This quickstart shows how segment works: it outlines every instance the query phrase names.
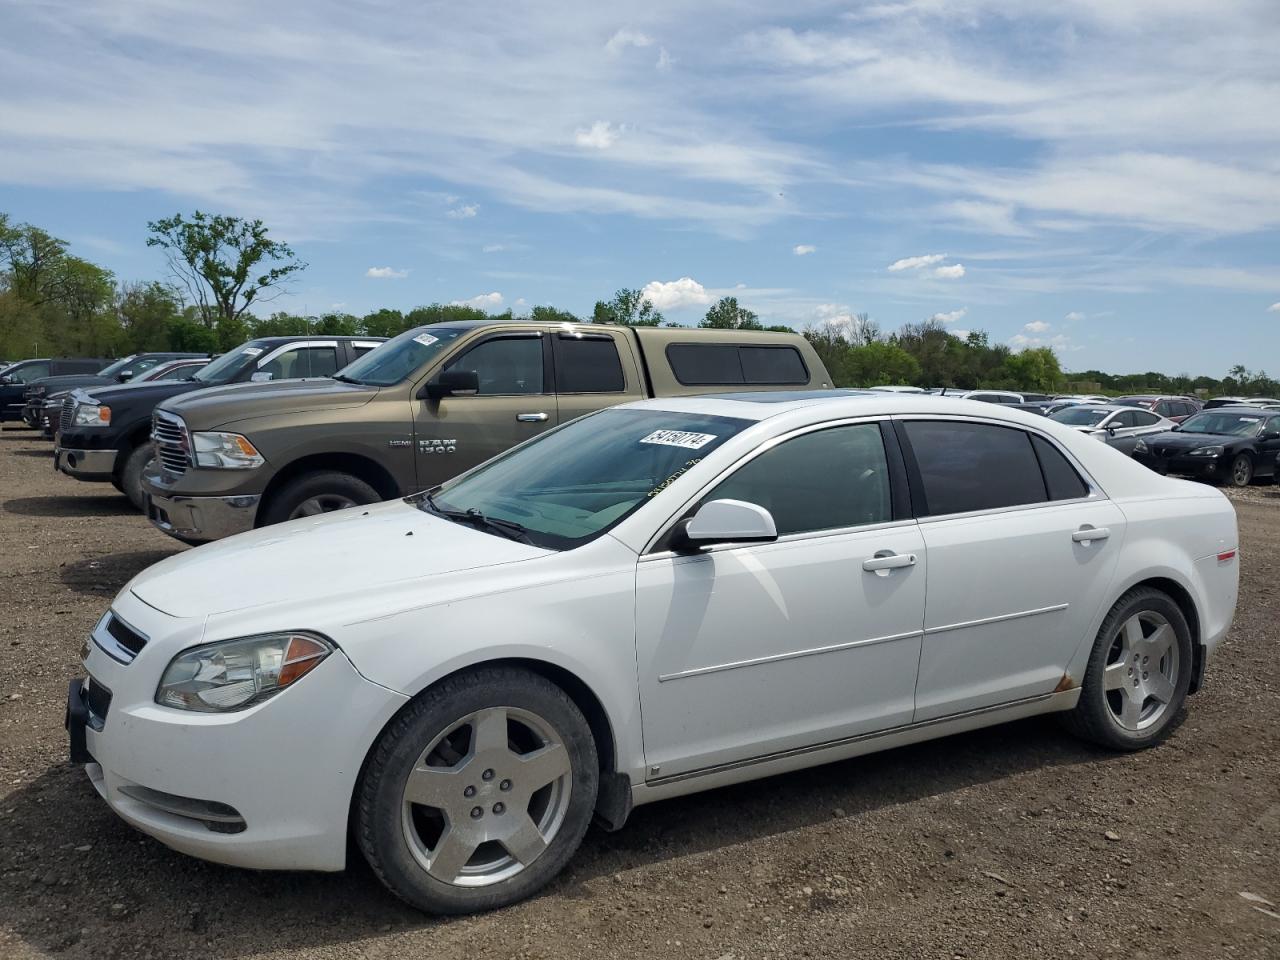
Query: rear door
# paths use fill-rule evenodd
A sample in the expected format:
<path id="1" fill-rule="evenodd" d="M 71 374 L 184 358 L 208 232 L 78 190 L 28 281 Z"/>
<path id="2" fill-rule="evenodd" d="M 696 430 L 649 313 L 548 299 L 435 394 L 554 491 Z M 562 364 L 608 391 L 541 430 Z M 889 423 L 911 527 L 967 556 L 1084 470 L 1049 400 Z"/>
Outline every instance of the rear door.
<path id="1" fill-rule="evenodd" d="M 415 453 L 419 486 L 424 488 L 440 483 L 544 431 L 556 422 L 556 398 L 552 390 L 551 362 L 543 331 L 509 331 L 495 332 L 477 340 L 447 362 L 440 372 L 467 370 L 476 372 L 480 390 L 474 395 L 457 395 L 435 399 L 427 397 L 414 400 Z"/>
<path id="2" fill-rule="evenodd" d="M 959 419 L 918 418 L 897 421 L 913 486 L 913 500 L 929 560 L 924 634 L 916 696 L 916 722 L 1051 693 L 1064 679 L 1064 670 L 1108 597 L 1125 526 L 1124 513 L 1090 486 L 1076 465 L 1048 438 L 1012 426 Z"/>
<path id="3" fill-rule="evenodd" d="M 557 422 L 561 423 L 601 408 L 646 397 L 643 384 L 621 331 L 583 333 L 575 330 L 552 332 L 549 337 L 554 363 L 557 410 Z"/>

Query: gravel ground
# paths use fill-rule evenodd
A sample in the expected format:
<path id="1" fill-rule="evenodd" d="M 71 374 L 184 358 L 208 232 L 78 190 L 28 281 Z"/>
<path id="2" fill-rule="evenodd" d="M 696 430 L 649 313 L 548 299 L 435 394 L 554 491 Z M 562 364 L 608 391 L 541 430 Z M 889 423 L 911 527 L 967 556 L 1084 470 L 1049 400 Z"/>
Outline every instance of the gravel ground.
<path id="1" fill-rule="evenodd" d="M 744 960 L 771 957 L 1280 957 L 1280 659 L 1275 655 L 1280 611 L 1280 488 L 1258 487 L 1238 496 L 1244 575 L 1236 626 L 1211 665 L 1207 683 L 1167 745 L 1138 755 L 1114 756 L 1081 746 L 1042 718 L 640 809 L 620 834 L 592 831 L 569 869 L 542 897 L 491 915 L 441 922 L 419 916 L 387 896 L 361 862 L 342 875 L 250 873 L 190 860 L 131 830 L 109 813 L 80 769 L 68 765 L 62 720 L 67 679 L 80 673 L 79 646 L 115 592 L 137 571 L 182 547 L 149 527 L 110 486 L 79 483 L 51 472 L 50 445 L 10 426 L 0 437 L 0 879 L 0 957 L 395 957 L 683 957 Z"/>

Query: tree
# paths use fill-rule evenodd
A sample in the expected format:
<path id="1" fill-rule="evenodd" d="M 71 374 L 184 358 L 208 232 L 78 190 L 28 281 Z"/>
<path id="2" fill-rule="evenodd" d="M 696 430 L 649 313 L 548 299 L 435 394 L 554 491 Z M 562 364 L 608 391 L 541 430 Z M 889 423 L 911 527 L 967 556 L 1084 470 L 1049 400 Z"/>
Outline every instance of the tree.
<path id="1" fill-rule="evenodd" d="M 1039 391 L 1053 391 L 1064 380 L 1057 357 L 1049 347 L 1040 347 L 1011 354 L 1006 361 L 1014 383 L 1019 387 Z"/>
<path id="2" fill-rule="evenodd" d="M 659 326 L 663 321 L 663 315 L 654 306 L 651 300 L 644 297 L 642 291 L 624 288 L 616 292 L 613 299 L 609 301 L 597 301 L 593 311 L 593 323 L 611 323 L 635 326 Z"/>
<path id="3" fill-rule="evenodd" d="M 314 328 L 314 333 L 330 336 L 353 336 L 358 334 L 362 320 L 348 313 L 330 312 L 320 316 Z"/>
<path id="4" fill-rule="evenodd" d="M 365 315 L 361 321 L 364 335 L 377 337 L 393 337 L 409 328 L 404 315 L 400 310 L 383 308 Z"/>
<path id="5" fill-rule="evenodd" d="M 129 350 L 133 352 L 163 351 L 170 348 L 170 324 L 181 315 L 181 306 L 175 290 L 155 281 L 147 283 L 134 282 L 122 285 L 115 295 L 115 310 L 119 324 L 127 339 Z"/>
<path id="6" fill-rule="evenodd" d="M 29 224 L 10 224 L 8 215 L 0 213 L 0 266 L 3 270 L 9 287 L 16 295 L 34 306 L 39 306 L 46 300 L 59 263 L 65 257 L 66 243 Z"/>
<path id="7" fill-rule="evenodd" d="M 438 302 L 415 308 L 405 315 L 406 329 L 424 325 L 447 322 L 456 322 L 488 319 L 490 315 L 480 308 L 464 304 L 442 304 Z"/>
<path id="8" fill-rule="evenodd" d="M 271 301 L 281 294 L 288 279 L 306 267 L 287 244 L 269 239 L 267 229 L 261 220 L 249 221 L 234 217 L 206 214 L 197 210 L 189 220 L 180 215 L 147 223 L 151 234 L 146 245 L 165 249 L 170 268 L 192 297 L 206 326 L 213 327 L 217 322 L 238 320 L 254 303 Z"/>
<path id="9" fill-rule="evenodd" d="M 564 323 L 575 324 L 583 322 L 577 316 L 569 312 L 550 306 L 539 305 L 532 308 L 530 314 L 530 320 L 539 322 L 552 323 Z"/>
<path id="10" fill-rule="evenodd" d="M 739 305 L 736 297 L 725 296 L 709 308 L 699 327 L 704 328 L 726 329 L 763 330 L 756 313 Z"/>

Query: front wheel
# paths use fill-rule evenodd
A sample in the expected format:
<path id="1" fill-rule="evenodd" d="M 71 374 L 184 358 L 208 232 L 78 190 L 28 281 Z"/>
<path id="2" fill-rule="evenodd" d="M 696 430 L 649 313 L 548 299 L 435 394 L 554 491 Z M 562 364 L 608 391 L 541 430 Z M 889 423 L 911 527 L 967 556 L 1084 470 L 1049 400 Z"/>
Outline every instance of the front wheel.
<path id="1" fill-rule="evenodd" d="M 155 457 L 151 442 L 144 442 L 136 447 L 127 454 L 118 476 L 118 482 L 113 478 L 113 483 L 130 501 L 137 509 L 145 511 L 145 495 L 142 485 L 142 478 L 146 465 Z"/>
<path id="2" fill-rule="evenodd" d="M 599 773 L 595 743 L 583 714 L 560 688 L 539 675 L 513 668 L 482 668 L 449 678 L 422 694 L 380 735 L 367 764 L 357 796 L 357 841 L 374 871 L 391 891 L 410 905 L 430 913 L 455 914 L 494 909 L 530 896 L 556 876 L 578 848 L 595 807 Z"/>
<path id="3" fill-rule="evenodd" d="M 1247 487 L 1252 482 L 1254 470 L 1251 458 L 1246 454 L 1239 454 L 1232 462 L 1228 478 L 1231 485 L 1235 487 Z"/>
<path id="4" fill-rule="evenodd" d="M 262 515 L 262 526 L 377 502 L 382 498 L 372 486 L 355 476 L 337 471 L 322 471 L 301 476 L 289 482 L 273 496 Z"/>
<path id="5" fill-rule="evenodd" d="M 1074 710 L 1062 716 L 1069 729 L 1082 738 L 1115 750 L 1132 751 L 1155 745 L 1167 737 L 1184 702 L 1191 678 L 1193 658 L 1191 631 L 1179 606 L 1166 594 L 1153 588 L 1141 587 L 1130 591 L 1116 603 L 1101 626 L 1085 673 L 1080 700 Z"/>

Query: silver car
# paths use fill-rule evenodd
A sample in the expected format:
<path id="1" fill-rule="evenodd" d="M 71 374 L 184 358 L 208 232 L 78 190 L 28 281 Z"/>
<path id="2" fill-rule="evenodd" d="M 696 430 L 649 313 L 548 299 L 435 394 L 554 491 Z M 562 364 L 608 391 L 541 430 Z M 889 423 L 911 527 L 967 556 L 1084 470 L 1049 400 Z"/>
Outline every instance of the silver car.
<path id="1" fill-rule="evenodd" d="M 1050 419 L 1101 439 L 1130 457 L 1140 437 L 1172 430 L 1177 424 L 1170 419 L 1140 408 L 1108 404 L 1079 404 L 1058 411 L 1050 415 Z"/>

